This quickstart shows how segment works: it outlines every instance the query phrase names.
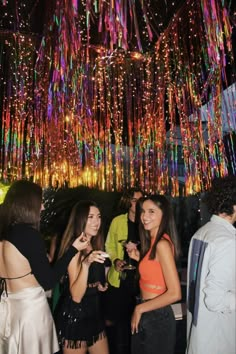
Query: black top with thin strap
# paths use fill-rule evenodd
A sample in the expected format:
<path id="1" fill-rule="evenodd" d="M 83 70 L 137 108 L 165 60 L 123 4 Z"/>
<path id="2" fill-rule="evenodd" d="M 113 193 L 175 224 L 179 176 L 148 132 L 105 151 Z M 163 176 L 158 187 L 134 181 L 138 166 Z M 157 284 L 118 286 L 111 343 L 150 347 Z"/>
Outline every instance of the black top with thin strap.
<path id="1" fill-rule="evenodd" d="M 6 280 L 14 280 L 26 277 L 28 275 L 33 273 L 31 271 L 21 276 L 15 277 L 3 277 L 5 278 L 0 277 L 0 298 L 1 300 L 1 296 L 3 292 L 4 291 L 5 291 L 7 295 L 7 285 Z"/>
<path id="2" fill-rule="evenodd" d="M 31 226 L 27 224 L 14 224 L 10 229 L 7 236 L 6 240 L 13 244 L 19 251 L 29 262 L 31 268 L 31 272 L 35 277 L 40 285 L 46 290 L 53 288 L 60 279 L 62 275 L 66 272 L 67 267 L 70 261 L 75 255 L 79 251 L 71 245 L 67 252 L 63 255 L 59 261 L 55 263 L 52 268 L 50 264 L 47 255 L 43 238 L 39 232 Z M 0 276 L 0 293 L 1 293 L 2 288 L 6 286 L 6 279 L 14 279 L 12 278 L 6 278 Z M 22 275 L 18 278 L 28 275 L 29 274 Z"/>

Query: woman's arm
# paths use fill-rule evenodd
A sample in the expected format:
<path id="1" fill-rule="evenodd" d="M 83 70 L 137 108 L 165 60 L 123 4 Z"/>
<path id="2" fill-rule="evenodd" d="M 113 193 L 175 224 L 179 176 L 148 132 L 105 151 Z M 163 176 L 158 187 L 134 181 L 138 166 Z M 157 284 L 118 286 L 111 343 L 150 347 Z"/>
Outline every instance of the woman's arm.
<path id="1" fill-rule="evenodd" d="M 140 259 L 140 253 L 138 249 L 137 248 L 137 247 L 130 249 L 127 247 L 126 249 L 128 254 L 130 258 L 136 260 L 138 263 Z"/>
<path id="2" fill-rule="evenodd" d="M 82 299 L 85 293 L 87 288 L 89 269 L 90 265 L 94 262 L 104 263 L 105 258 L 102 251 L 93 251 L 85 257 L 81 257 L 80 255 L 76 255 L 72 260 L 69 265 L 68 270 L 70 285 L 70 292 L 73 300 L 79 303 Z"/>
<path id="3" fill-rule="evenodd" d="M 85 263 L 83 264 L 81 257 L 81 255 L 76 255 L 69 264 L 68 269 L 70 288 L 70 292 L 73 299 L 75 301 L 79 303 L 83 297 L 86 291 L 87 287 L 88 274 L 89 270 L 89 265 Z"/>
<path id="4" fill-rule="evenodd" d="M 136 306 L 133 314 L 131 323 L 132 333 L 136 332 L 138 330 L 138 326 L 142 313 L 161 308 L 166 306 L 172 304 L 181 299 L 181 287 L 173 253 L 170 242 L 166 240 L 159 240 L 156 251 L 156 259 L 160 262 L 164 277 L 167 289 L 166 292 L 156 297 L 149 301 L 143 303 Z"/>
<path id="5" fill-rule="evenodd" d="M 35 277 L 39 284 L 46 290 L 52 289 L 60 279 L 65 272 L 69 264 L 72 259 L 77 253 L 79 248 L 83 249 L 83 248 L 87 247 L 87 243 L 81 241 L 81 236 L 74 241 L 77 248 L 70 246 L 63 256 L 57 261 L 53 267 L 50 264 L 47 255 L 44 241 L 42 237 L 39 232 L 28 225 L 23 224 L 19 224 L 14 226 L 9 236 L 8 241 L 12 243 L 19 251 L 25 257 L 26 257 L 30 265 L 32 273 Z"/>

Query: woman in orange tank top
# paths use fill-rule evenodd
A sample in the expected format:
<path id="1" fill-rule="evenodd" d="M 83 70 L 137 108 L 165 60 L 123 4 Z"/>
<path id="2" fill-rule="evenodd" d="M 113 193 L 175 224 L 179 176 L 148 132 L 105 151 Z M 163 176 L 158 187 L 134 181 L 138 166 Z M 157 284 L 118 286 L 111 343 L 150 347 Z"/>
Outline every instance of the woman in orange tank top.
<path id="1" fill-rule="evenodd" d="M 175 261 L 180 252 L 175 223 L 171 206 L 167 198 L 162 195 L 152 195 L 141 200 L 140 229 L 140 234 L 141 246 L 140 253 L 137 249 L 130 252 L 130 257 L 139 261 L 140 289 L 140 298 L 134 310 L 131 322 L 132 338 L 132 354 L 173 354 L 175 346 L 175 319 L 172 309 L 170 305 L 181 299 L 181 287 Z"/>

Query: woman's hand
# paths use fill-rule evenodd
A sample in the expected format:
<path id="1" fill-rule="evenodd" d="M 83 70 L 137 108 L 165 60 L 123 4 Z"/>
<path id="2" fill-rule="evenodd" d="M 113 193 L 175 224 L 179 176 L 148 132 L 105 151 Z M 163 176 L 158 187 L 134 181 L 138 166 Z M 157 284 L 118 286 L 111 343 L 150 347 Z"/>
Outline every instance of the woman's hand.
<path id="1" fill-rule="evenodd" d="M 76 238 L 72 245 L 79 251 L 83 250 L 84 248 L 85 250 L 89 243 L 89 241 L 84 237 L 84 233 L 82 231 L 81 235 Z"/>
<path id="2" fill-rule="evenodd" d="M 131 241 L 127 242 L 129 243 L 126 243 L 125 247 L 127 252 L 130 252 L 134 250 L 137 250 L 137 244 Z"/>
<path id="3" fill-rule="evenodd" d="M 130 258 L 135 260 L 138 261 L 139 261 L 140 257 L 140 253 L 138 249 L 136 248 L 130 248 L 128 249 L 127 247 L 127 252 Z"/>
<path id="4" fill-rule="evenodd" d="M 141 317 L 142 314 L 140 310 L 140 306 L 138 305 L 137 305 L 134 310 L 131 320 L 131 332 L 132 334 L 137 333 L 138 333 L 138 328 Z"/>
<path id="5" fill-rule="evenodd" d="M 126 261 L 122 260 L 117 258 L 114 262 L 114 266 L 116 271 L 118 272 L 122 272 L 123 270 L 123 268 L 126 263 Z"/>
<path id="6" fill-rule="evenodd" d="M 105 252 L 98 250 L 94 250 L 96 251 L 92 251 L 90 254 L 85 257 L 83 262 L 89 265 L 94 262 L 103 263 L 104 263 L 105 259 L 107 258 L 107 254 Z"/>
<path id="7" fill-rule="evenodd" d="M 98 285 L 98 290 L 102 292 L 104 292 L 108 289 L 108 285 L 107 281 L 104 285 L 104 287 L 100 282 Z"/>

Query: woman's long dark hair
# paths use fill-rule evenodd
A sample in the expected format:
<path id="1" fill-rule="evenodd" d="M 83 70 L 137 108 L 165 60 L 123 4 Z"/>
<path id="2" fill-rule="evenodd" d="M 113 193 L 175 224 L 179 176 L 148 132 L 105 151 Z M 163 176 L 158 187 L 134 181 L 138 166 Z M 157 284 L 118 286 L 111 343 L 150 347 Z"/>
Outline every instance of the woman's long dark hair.
<path id="1" fill-rule="evenodd" d="M 1 206 L 1 217 L 0 236 L 0 240 L 5 239 L 8 228 L 13 224 L 19 223 L 23 223 L 28 224 L 37 229 L 39 229 L 40 221 L 40 214 L 42 202 L 42 188 L 37 184 L 30 181 L 24 180 L 19 180 L 14 182 L 13 182 L 6 194 L 3 204 Z"/>
<path id="2" fill-rule="evenodd" d="M 98 206 L 94 201 L 86 200 L 82 200 L 75 204 L 71 212 L 67 226 L 63 235 L 59 251 L 58 258 L 60 258 L 72 244 L 74 242 L 75 238 L 79 236 L 84 230 L 87 222 L 90 209 L 93 206 L 100 210 Z M 92 237 L 91 242 L 93 249 L 98 250 L 102 250 L 104 247 L 104 242 L 102 228 L 102 222 L 100 228 L 96 237 Z"/>
<path id="3" fill-rule="evenodd" d="M 151 195 L 145 198 L 142 198 L 140 201 L 141 215 L 142 211 L 143 203 L 148 200 L 152 201 L 163 213 L 161 222 L 157 233 L 155 239 L 152 249 L 150 253 L 150 259 L 154 259 L 156 254 L 156 247 L 158 243 L 165 233 L 168 235 L 173 243 L 174 246 L 175 258 L 178 259 L 180 252 L 180 246 L 174 217 L 172 207 L 169 201 L 166 197 L 162 195 L 157 194 L 155 195 Z M 139 232 L 141 244 L 141 260 L 149 250 L 151 245 L 151 237 L 149 231 L 145 230 L 141 221 L 140 220 L 139 227 Z"/>

